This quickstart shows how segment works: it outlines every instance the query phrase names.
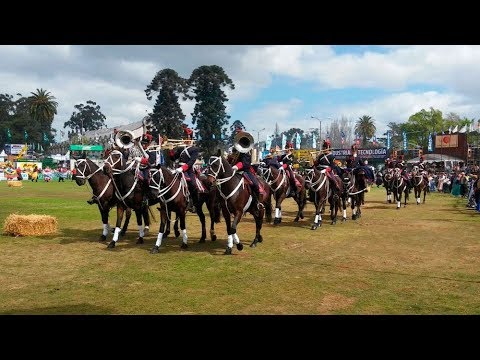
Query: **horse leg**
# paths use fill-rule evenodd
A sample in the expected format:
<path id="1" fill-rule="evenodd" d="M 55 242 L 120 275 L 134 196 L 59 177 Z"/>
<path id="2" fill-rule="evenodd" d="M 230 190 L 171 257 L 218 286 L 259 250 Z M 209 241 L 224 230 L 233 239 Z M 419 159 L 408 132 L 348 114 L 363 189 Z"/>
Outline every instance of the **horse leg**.
<path id="1" fill-rule="evenodd" d="M 123 216 L 123 214 L 125 210 L 122 205 L 117 205 L 117 216 L 116 225 L 112 241 L 108 244 L 107 248 L 114 248 L 119 237 L 119 234 L 121 230 L 121 228 L 120 228 Z"/>
<path id="2" fill-rule="evenodd" d="M 142 244 L 144 243 L 143 239 L 144 235 L 144 231 L 142 221 L 142 210 L 135 210 L 135 214 L 136 216 L 139 233 L 139 236 L 137 240 L 136 244 Z M 146 209 L 146 207 L 143 208 Z"/>
<path id="3" fill-rule="evenodd" d="M 103 230 L 102 234 L 100 238 L 100 241 L 106 241 L 107 236 L 109 231 L 108 216 L 109 218 L 109 210 L 105 209 L 107 208 L 105 206 L 102 211 L 101 209 L 100 211 L 102 219 L 103 226 Z"/>
<path id="4" fill-rule="evenodd" d="M 424 188 L 424 189 L 423 203 L 425 203 L 426 194 L 427 192 L 427 188 Z"/>
<path id="5" fill-rule="evenodd" d="M 174 232 L 175 238 L 178 238 L 180 235 L 179 227 L 178 222 L 179 222 L 179 218 L 178 214 L 177 214 L 174 224 Z"/>
<path id="6" fill-rule="evenodd" d="M 357 205 L 358 199 L 357 201 L 358 193 L 357 195 L 353 195 L 351 198 L 351 204 L 352 216 L 352 220 L 356 220 L 357 218 Z"/>
<path id="7" fill-rule="evenodd" d="M 235 212 L 234 218 L 231 229 L 231 233 L 233 242 L 236 244 L 237 250 L 242 250 L 244 245 L 240 243 L 240 240 L 237 233 L 237 226 L 240 221 L 242 216 L 243 216 L 243 211 L 244 210 L 240 209 Z M 254 212 L 260 211 L 256 208 Z M 233 243 L 232 246 L 233 248 Z"/>
<path id="8" fill-rule="evenodd" d="M 206 238 L 206 227 L 205 216 L 203 212 L 203 201 L 200 199 L 199 198 L 198 204 L 196 208 L 198 217 L 199 217 L 201 223 L 202 229 L 202 233 L 199 243 L 204 243 Z"/>
<path id="9" fill-rule="evenodd" d="M 180 228 L 182 232 L 182 243 L 181 248 L 184 249 L 188 248 L 188 238 L 186 228 L 186 210 L 184 209 L 177 212 L 177 216 L 180 220 Z M 177 220 L 176 222 L 176 226 L 178 224 Z"/>
<path id="10" fill-rule="evenodd" d="M 231 224 L 231 219 L 230 214 L 227 208 L 227 206 L 222 204 L 222 212 L 225 219 L 228 237 L 227 243 L 227 247 L 224 253 L 226 255 L 232 255 L 233 242 L 233 238 Z"/>
<path id="11" fill-rule="evenodd" d="M 144 235 L 147 235 L 149 232 L 150 219 L 148 211 L 149 211 L 149 207 L 147 206 L 146 206 L 142 208 L 142 215 L 144 222 Z"/>
<path id="12" fill-rule="evenodd" d="M 129 223 L 131 215 L 131 208 L 127 208 L 125 212 L 125 220 L 124 224 L 120 233 L 120 236 L 124 236 L 125 235 L 128 228 Z"/>
<path id="13" fill-rule="evenodd" d="M 256 225 L 256 235 L 254 240 L 250 246 L 251 247 L 256 247 L 256 244 L 262 242 L 263 242 L 263 238 L 261 234 L 261 230 L 263 221 L 263 215 L 260 210 L 260 213 L 259 211 L 258 215 L 254 215 L 254 217 Z"/>
<path id="14" fill-rule="evenodd" d="M 321 214 L 322 205 L 324 205 L 324 203 L 319 203 L 317 204 L 316 205 L 316 209 L 314 222 L 311 228 L 311 230 L 315 230 L 320 226 L 322 221 Z"/>
<path id="15" fill-rule="evenodd" d="M 282 218 L 281 211 L 281 204 L 285 198 L 285 191 L 281 191 L 284 189 L 282 187 L 282 190 L 277 190 L 283 192 L 279 195 L 281 196 L 277 196 L 275 207 L 275 214 L 274 223 L 272 224 L 276 225 L 281 223 L 281 216 Z"/>
<path id="16" fill-rule="evenodd" d="M 335 225 L 337 220 L 338 210 L 339 206 L 340 198 L 336 193 L 334 196 L 333 202 L 334 200 L 334 213 L 331 214 L 334 215 L 330 218 L 332 219 L 331 225 Z"/>
<path id="17" fill-rule="evenodd" d="M 166 212 L 164 208 L 160 209 L 160 221 L 161 221 L 159 229 L 159 233 L 158 233 L 156 242 L 154 246 L 151 250 L 150 253 L 152 254 L 159 253 L 159 247 L 161 246 L 162 240 L 167 222 L 168 220 Z M 169 221 L 168 224 L 170 224 Z"/>

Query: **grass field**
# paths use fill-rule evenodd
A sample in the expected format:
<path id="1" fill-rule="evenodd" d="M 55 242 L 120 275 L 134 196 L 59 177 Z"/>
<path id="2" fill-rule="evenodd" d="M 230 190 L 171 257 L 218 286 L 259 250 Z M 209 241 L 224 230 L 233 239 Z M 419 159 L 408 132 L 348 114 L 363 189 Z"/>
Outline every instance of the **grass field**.
<path id="1" fill-rule="evenodd" d="M 143 245 L 136 245 L 137 228 L 134 214 L 126 237 L 121 239 L 114 250 L 106 250 L 107 243 L 98 242 L 102 227 L 98 209 L 85 203 L 92 196 L 88 187 L 68 181 L 64 183 L 24 182 L 23 188 L 8 188 L 5 182 L 0 182 L 0 221 L 2 226 L 9 213 L 54 215 L 59 221 L 58 235 L 35 237 L 13 237 L 0 235 L 0 314 L 480 314 L 480 214 L 465 207 L 466 201 L 443 194 L 427 194 L 427 204 L 416 206 L 412 195 L 408 206 L 397 211 L 394 204 L 386 204 L 384 188 L 374 189 L 367 194 L 362 219 L 332 226 L 327 222 L 316 231 L 311 231 L 313 205 L 309 203 L 306 209 L 306 218 L 298 224 L 292 222 L 295 215 L 294 201 L 288 198 L 283 205 L 283 223 L 276 227 L 265 223 L 263 230 L 264 242 L 254 249 L 246 246 L 241 253 L 234 248 L 234 256 L 224 256 L 226 233 L 224 221 L 217 225 L 218 241 L 198 244 L 200 230 L 198 218 L 193 213 L 187 216 L 189 249 L 180 250 L 181 239 L 164 241 L 158 255 L 148 253 L 155 241 L 158 228 L 158 211 L 153 207 L 156 219 Z M 239 225 L 239 236 L 244 245 L 249 245 L 254 236 L 254 219 L 248 214 Z M 111 224 L 115 223 L 115 211 L 111 210 Z"/>

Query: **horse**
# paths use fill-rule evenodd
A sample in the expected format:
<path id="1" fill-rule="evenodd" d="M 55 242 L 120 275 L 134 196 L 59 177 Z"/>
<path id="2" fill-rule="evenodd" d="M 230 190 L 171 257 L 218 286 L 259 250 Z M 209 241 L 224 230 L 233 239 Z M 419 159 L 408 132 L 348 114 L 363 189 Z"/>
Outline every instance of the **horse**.
<path id="1" fill-rule="evenodd" d="M 392 184 L 393 180 L 394 170 L 393 168 L 386 168 L 384 172 L 383 179 L 383 186 L 385 187 L 387 195 L 387 201 L 388 203 L 392 203 Z"/>
<path id="2" fill-rule="evenodd" d="M 416 164 L 413 168 L 411 173 L 413 178 L 413 184 L 415 197 L 417 205 L 421 204 L 420 203 L 420 199 L 422 191 L 423 191 L 423 203 L 425 203 L 426 194 L 429 189 L 428 179 L 424 176 L 423 172 L 421 172 L 419 168 Z"/>
<path id="3" fill-rule="evenodd" d="M 281 205 L 284 199 L 291 197 L 294 199 L 298 206 L 298 212 L 293 222 L 298 222 L 300 218 L 304 219 L 303 210 L 307 202 L 306 196 L 305 181 L 303 177 L 297 174 L 295 176 L 302 186 L 301 190 L 292 194 L 289 180 L 285 171 L 282 166 L 278 169 L 272 165 L 268 166 L 266 162 L 266 167 L 260 166 L 258 168 L 262 176 L 270 187 L 275 201 L 275 216 L 273 224 L 276 225 L 281 223 L 282 218 L 281 209 Z"/>
<path id="4" fill-rule="evenodd" d="M 117 204 L 117 198 L 114 193 L 114 189 L 110 178 L 102 172 L 103 167 L 100 167 L 90 160 L 85 157 L 81 158 L 72 157 L 75 159 L 75 167 L 77 174 L 75 180 L 78 186 L 85 185 L 87 180 L 92 190 L 93 194 L 96 199 L 101 216 L 103 225 L 103 231 L 100 240 L 105 242 L 109 231 L 108 217 L 110 209 Z M 120 233 L 122 236 L 126 233 L 131 215 L 131 209 L 127 209 L 126 217 L 124 225 Z"/>
<path id="5" fill-rule="evenodd" d="M 264 241 L 261 232 L 262 224 L 264 215 L 266 215 L 267 221 L 270 222 L 272 209 L 270 189 L 264 180 L 257 176 L 260 186 L 264 187 L 266 195 L 260 206 L 257 200 L 253 201 L 252 190 L 244 175 L 232 170 L 232 166 L 225 158 L 221 157 L 220 152 L 215 156 L 211 156 L 208 163 L 207 172 L 211 183 L 215 183 L 218 188 L 218 193 L 223 199 L 219 199 L 222 206 L 222 212 L 226 222 L 227 232 L 228 236 L 227 247 L 224 253 L 226 255 L 231 255 L 234 241 L 238 251 L 243 250 L 243 244 L 241 243 L 237 233 L 237 227 L 242 217 L 247 211 L 254 216 L 256 226 L 256 236 L 249 247 L 256 247 L 257 243 Z M 230 219 L 234 214 L 233 225 Z"/>
<path id="6" fill-rule="evenodd" d="M 311 226 L 311 230 L 315 230 L 321 226 L 322 222 L 321 209 L 325 206 L 326 202 L 329 197 L 330 193 L 330 182 L 326 174 L 326 169 L 320 171 L 315 166 L 310 169 L 306 169 L 305 182 L 309 188 L 310 198 L 311 201 L 314 202 L 316 210 L 315 213 L 315 217 L 313 225 Z"/>
<path id="7" fill-rule="evenodd" d="M 171 170 L 164 166 L 157 168 L 150 169 L 151 178 L 149 188 L 149 200 L 151 196 L 160 200 L 161 206 L 159 209 L 161 218 L 161 222 L 156 242 L 150 253 L 154 254 L 159 252 L 163 237 L 165 233 L 166 224 L 170 221 L 170 215 L 172 211 L 175 212 L 180 222 L 180 227 L 183 236 L 181 248 L 186 249 L 188 246 L 188 239 L 185 221 L 186 216 L 187 200 L 188 187 L 184 175 Z"/>
<path id="8" fill-rule="evenodd" d="M 345 194 L 350 198 L 350 202 L 352 213 L 352 220 L 355 220 L 361 217 L 361 206 L 364 202 L 364 193 L 367 189 L 366 182 L 365 173 L 362 168 L 357 170 L 355 169 L 352 171 L 344 173 L 343 178 L 344 183 L 345 187 Z"/>
<path id="9" fill-rule="evenodd" d="M 404 207 L 406 207 L 409 192 L 407 184 L 402 175 L 402 170 L 398 168 L 395 168 L 392 183 L 392 190 L 394 197 L 394 201 L 398 202 L 397 203 L 397 211 L 399 208 L 400 210 L 402 193 L 404 193 Z"/>
<path id="10" fill-rule="evenodd" d="M 106 247 L 110 249 L 114 248 L 119 238 L 120 228 L 124 212 L 129 208 L 134 209 L 139 230 L 139 235 L 136 244 L 144 244 L 144 237 L 145 233 L 142 222 L 142 216 L 145 222 L 145 230 L 149 227 L 150 221 L 148 211 L 149 208 L 143 202 L 144 188 L 139 181 L 138 173 L 140 164 L 134 161 L 127 165 L 123 163 L 124 157 L 123 153 L 117 150 L 113 150 L 109 155 L 104 164 L 103 171 L 111 179 L 117 199 L 117 216 L 116 225 L 112 241 Z"/>

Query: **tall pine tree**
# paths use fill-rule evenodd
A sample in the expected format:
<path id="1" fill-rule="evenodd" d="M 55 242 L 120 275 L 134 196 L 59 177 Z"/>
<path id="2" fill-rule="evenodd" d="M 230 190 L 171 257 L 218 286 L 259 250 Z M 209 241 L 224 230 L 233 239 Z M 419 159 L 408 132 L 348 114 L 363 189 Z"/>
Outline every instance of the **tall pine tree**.
<path id="1" fill-rule="evenodd" d="M 235 88 L 233 82 L 227 75 L 221 66 L 214 65 L 204 65 L 194 70 L 188 82 L 192 88 L 195 95 L 196 104 L 192 116 L 192 121 L 196 126 L 200 139 L 197 144 L 204 149 L 206 157 L 214 154 L 217 148 L 223 145 L 222 137 L 226 132 L 226 128 L 222 128 L 228 124 L 229 117 L 225 111 L 226 107 L 224 104 L 228 99 L 222 88 L 227 86 L 231 89 Z"/>
<path id="2" fill-rule="evenodd" d="M 179 97 L 178 94 L 182 94 L 185 101 L 188 97 L 187 93 L 189 88 L 187 80 L 179 76 L 177 72 L 171 69 L 163 69 L 157 73 L 151 83 L 145 91 L 148 100 L 152 100 L 152 93 L 159 92 L 153 109 L 153 113 L 149 114 L 152 122 L 152 133 L 156 139 L 158 134 L 165 135 L 169 138 L 180 139 L 183 135 L 182 124 L 185 118 L 178 101 Z"/>

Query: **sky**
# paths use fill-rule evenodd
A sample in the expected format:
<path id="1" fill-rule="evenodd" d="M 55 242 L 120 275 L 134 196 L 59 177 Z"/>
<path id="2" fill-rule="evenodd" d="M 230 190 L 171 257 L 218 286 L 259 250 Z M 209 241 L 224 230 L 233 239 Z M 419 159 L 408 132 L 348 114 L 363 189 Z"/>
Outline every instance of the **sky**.
<path id="1" fill-rule="evenodd" d="M 217 65 L 222 67 L 235 85 L 235 90 L 225 90 L 229 100 L 226 104 L 230 122 L 240 120 L 252 134 L 261 141 L 274 132 L 276 122 L 282 132 L 294 127 L 308 131 L 321 125 L 323 134 L 333 119 L 345 117 L 354 121 L 365 114 L 372 117 L 377 128 L 376 136 L 383 136 L 389 122 L 405 123 L 415 112 L 433 107 L 442 111 L 444 115 L 454 112 L 463 117 L 479 119 L 480 115 L 480 46 L 447 45 L 385 46 L 354 45 L 350 46 L 320 45 L 217 45 L 213 46 L 165 45 L 47 45 L 0 45 L 0 93 L 28 95 L 41 87 L 50 92 L 59 104 L 52 126 L 57 130 L 57 142 L 60 138 L 60 130 L 66 131 L 63 126 L 75 110 L 74 106 L 93 99 L 100 107 L 109 128 L 138 121 L 154 108 L 155 97 L 148 101 L 144 91 L 158 71 L 167 68 L 177 71 L 181 77 L 188 78 L 194 69 L 203 65 Z M 191 125 L 191 114 L 195 105 L 194 101 L 180 101 L 187 123 Z"/>

